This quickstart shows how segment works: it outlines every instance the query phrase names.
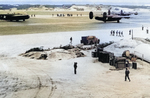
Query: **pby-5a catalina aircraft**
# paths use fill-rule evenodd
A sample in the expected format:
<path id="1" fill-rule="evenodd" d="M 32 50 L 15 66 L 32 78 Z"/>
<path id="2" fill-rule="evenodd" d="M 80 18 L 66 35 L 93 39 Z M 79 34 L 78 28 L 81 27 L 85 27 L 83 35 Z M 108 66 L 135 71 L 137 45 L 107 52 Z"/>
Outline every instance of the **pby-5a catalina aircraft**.
<path id="1" fill-rule="evenodd" d="M 21 20 L 25 21 L 25 19 L 29 19 L 31 17 L 29 15 L 15 14 L 0 14 L 0 19 L 3 20 L 13 21 L 17 21 L 17 23 L 20 19 Z"/>

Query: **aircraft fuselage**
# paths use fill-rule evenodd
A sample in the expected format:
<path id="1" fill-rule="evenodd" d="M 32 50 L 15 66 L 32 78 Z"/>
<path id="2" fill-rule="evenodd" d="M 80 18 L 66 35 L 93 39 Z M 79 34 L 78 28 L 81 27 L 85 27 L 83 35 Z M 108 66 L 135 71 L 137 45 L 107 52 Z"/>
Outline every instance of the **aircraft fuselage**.
<path id="1" fill-rule="evenodd" d="M 0 19 L 3 20 L 13 21 L 17 21 L 21 20 L 25 21 L 25 19 L 29 19 L 31 17 L 28 15 L 21 15 L 17 14 L 19 15 L 15 14 L 0 14 Z"/>
<path id="2" fill-rule="evenodd" d="M 119 23 L 122 17 L 120 17 L 116 15 L 107 15 L 107 13 L 105 12 L 97 14 L 99 13 L 96 13 L 90 12 L 89 14 L 89 18 L 92 19 L 93 19 L 94 16 L 96 20 L 107 22 L 105 21 L 117 21 Z"/>
<path id="3" fill-rule="evenodd" d="M 115 21 L 120 22 L 118 21 L 122 19 L 119 17 L 119 18 L 107 17 L 106 18 L 102 17 L 95 17 L 96 20 L 105 21 L 103 22 L 110 21 Z"/>

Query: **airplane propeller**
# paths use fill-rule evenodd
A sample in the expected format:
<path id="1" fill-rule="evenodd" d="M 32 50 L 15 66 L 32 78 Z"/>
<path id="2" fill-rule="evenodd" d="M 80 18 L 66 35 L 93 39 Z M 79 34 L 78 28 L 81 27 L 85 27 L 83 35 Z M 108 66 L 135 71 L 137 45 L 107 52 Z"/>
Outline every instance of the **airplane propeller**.
<path id="1" fill-rule="evenodd" d="M 103 14 L 103 21 L 106 22 L 107 14 L 105 11 Z"/>
<path id="2" fill-rule="evenodd" d="M 93 12 L 90 12 L 89 14 L 89 18 L 92 19 L 93 19 Z"/>

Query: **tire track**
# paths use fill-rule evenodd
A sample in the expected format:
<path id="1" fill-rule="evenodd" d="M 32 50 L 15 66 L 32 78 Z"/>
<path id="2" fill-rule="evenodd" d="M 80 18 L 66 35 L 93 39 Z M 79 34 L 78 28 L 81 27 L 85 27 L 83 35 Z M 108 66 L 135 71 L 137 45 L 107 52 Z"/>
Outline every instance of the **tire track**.
<path id="1" fill-rule="evenodd" d="M 7 61 L 9 60 L 10 62 L 8 63 L 18 62 L 18 64 L 16 64 L 18 65 L 12 68 L 15 69 L 13 68 L 18 67 L 18 70 L 20 70 L 19 67 L 24 68 L 30 72 L 28 73 L 32 72 L 30 73 L 34 75 L 31 76 L 35 75 L 35 76 L 34 80 L 32 80 L 28 82 L 29 81 L 23 82 L 25 83 L 24 86 L 25 84 L 25 88 L 27 84 L 27 88 L 24 89 L 36 89 L 34 90 L 38 89 L 37 90 L 34 95 L 33 93 L 31 96 L 33 98 L 38 98 L 38 94 L 39 96 L 40 94 L 39 95 L 40 91 L 43 91 L 42 88 L 51 88 L 46 90 L 51 90 L 46 94 L 47 96 L 47 98 L 51 98 L 53 95 L 55 91 L 56 87 L 56 85 L 55 85 L 53 80 L 48 73 L 43 70 L 39 67 L 36 66 L 38 70 L 34 70 L 31 66 L 31 69 L 30 66 L 26 66 L 23 64 L 22 63 L 22 59 L 21 61 L 17 62 L 19 61 L 17 59 L 13 60 L 13 62 L 10 61 L 12 60 L 7 59 Z M 20 76 L 19 77 L 19 72 L 17 70 L 13 70 L 11 73 L 11 74 L 15 73 L 15 77 L 16 75 L 18 79 Z M 45 76 L 44 80 L 43 80 L 42 80 L 42 76 L 41 77 L 38 73 L 40 72 L 41 74 L 43 73 L 45 75 L 44 78 Z M 16 95 L 13 91 L 12 94 L 11 92 L 12 96 L 16 96 Z M 3 94 L 3 98 L 7 97 L 7 92 L 5 96 Z M 43 81 L 47 81 L 48 82 L 42 83 L 43 82 L 41 81 L 45 82 Z M 47 83 L 48 85 L 48 86 L 46 85 Z M 33 87 L 30 86 L 33 85 Z M 4 67 L 3 65 L 2 67 Z M 10 68 L 9 70 L 11 70 Z M 17 90 L 19 90 L 18 88 Z"/>
<path id="2" fill-rule="evenodd" d="M 37 96 L 41 89 L 41 84 L 42 86 L 41 81 L 39 77 L 37 77 L 39 82 L 38 89 L 37 93 L 35 94 L 34 98 L 37 98 Z"/>
<path id="3" fill-rule="evenodd" d="M 48 78 L 52 85 L 50 93 L 48 94 L 48 98 L 52 97 L 54 93 L 56 88 L 57 88 L 55 84 L 54 83 L 53 79 L 43 70 L 40 70 L 45 74 L 46 74 Z M 39 67 L 39 69 L 40 69 L 40 68 Z"/>
<path id="4" fill-rule="evenodd" d="M 38 81 L 37 85 L 38 83 L 37 87 L 38 85 L 38 90 L 35 94 L 33 98 L 37 98 L 37 96 L 41 88 L 41 84 L 42 86 L 41 81 L 37 74 L 31 70 L 31 69 L 24 66 L 22 66 L 31 72 L 35 75 L 36 75 Z M 32 83 L 34 83 L 33 81 Z M 36 89 L 36 88 L 35 87 L 35 89 Z"/>
<path id="5" fill-rule="evenodd" d="M 30 71 L 34 74 L 36 75 L 38 82 L 38 90 L 35 95 L 34 98 L 37 98 L 40 91 L 42 87 L 48 87 L 43 85 L 42 84 L 40 77 L 39 78 L 38 74 L 35 73 L 37 72 L 35 72 L 31 69 L 27 67 L 23 66 L 24 67 Z M 39 70 L 44 73 L 48 78 L 45 78 L 49 80 L 52 86 L 51 89 L 50 93 L 48 94 L 48 98 L 52 97 L 55 91 L 56 87 L 56 85 L 54 85 L 54 81 L 52 79 L 44 70 Z M 39 66 L 38 69 L 40 69 Z"/>
<path id="6" fill-rule="evenodd" d="M 51 91 L 48 97 L 48 98 L 52 97 L 55 91 L 56 87 L 56 84 L 55 86 L 53 81 L 52 78 L 50 78 L 52 86 Z"/>

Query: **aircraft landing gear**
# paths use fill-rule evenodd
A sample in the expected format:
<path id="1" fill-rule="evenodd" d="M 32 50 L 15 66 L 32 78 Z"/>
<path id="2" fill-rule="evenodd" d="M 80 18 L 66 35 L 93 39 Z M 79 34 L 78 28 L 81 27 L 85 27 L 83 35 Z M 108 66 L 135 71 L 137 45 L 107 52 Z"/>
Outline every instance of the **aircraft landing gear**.
<path id="1" fill-rule="evenodd" d="M 106 23 L 107 13 L 105 11 L 103 14 L 103 19 L 104 23 Z"/>
<path id="2" fill-rule="evenodd" d="M 118 23 L 121 21 L 117 20 L 117 24 Z"/>

